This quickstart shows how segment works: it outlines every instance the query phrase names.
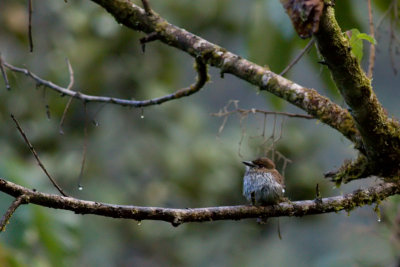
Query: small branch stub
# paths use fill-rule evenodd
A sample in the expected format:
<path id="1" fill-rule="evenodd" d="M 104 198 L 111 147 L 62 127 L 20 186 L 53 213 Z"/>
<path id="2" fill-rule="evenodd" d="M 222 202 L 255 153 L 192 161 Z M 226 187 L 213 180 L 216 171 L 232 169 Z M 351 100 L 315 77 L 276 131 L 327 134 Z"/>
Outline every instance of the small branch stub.
<path id="1" fill-rule="evenodd" d="M 27 197 L 24 195 L 20 195 L 14 200 L 2 218 L 0 222 L 0 232 L 6 231 L 4 230 L 9 222 L 9 221 L 13 214 L 16 210 L 21 204 L 26 204 L 27 202 Z"/>

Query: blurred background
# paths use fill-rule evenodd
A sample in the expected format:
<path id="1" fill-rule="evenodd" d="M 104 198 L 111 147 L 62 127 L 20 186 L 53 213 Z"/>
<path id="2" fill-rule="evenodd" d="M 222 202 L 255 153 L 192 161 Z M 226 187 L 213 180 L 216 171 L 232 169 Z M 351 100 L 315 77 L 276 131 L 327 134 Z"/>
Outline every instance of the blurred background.
<path id="1" fill-rule="evenodd" d="M 80 172 L 84 142 L 85 114 L 82 102 L 73 100 L 64 123 L 64 135 L 59 135 L 59 125 L 68 98 L 42 87 L 23 75 L 7 72 L 12 89 L 7 92 L 4 82 L 0 81 L 0 176 L 15 183 L 44 192 L 57 193 L 38 166 L 8 115 L 13 112 L 34 145 L 47 169 L 70 195 L 82 199 L 119 204 L 183 208 L 246 204 L 240 190 L 245 166 L 240 161 L 253 159 L 266 153 L 269 144 L 263 141 L 274 133 L 275 123 L 276 151 L 292 161 L 284 171 L 287 183 L 287 197 L 292 200 L 314 199 L 316 183 L 320 186 L 322 197 L 338 195 L 377 183 L 373 178 L 338 187 L 323 178 L 324 172 L 340 167 L 344 159 L 353 159 L 357 154 L 348 141 L 332 129 L 317 121 L 250 114 L 246 116 L 231 115 L 220 133 L 224 118 L 211 116 L 232 101 L 237 99 L 239 108 L 304 113 L 298 109 L 270 94 L 227 74 L 221 79 L 217 69 L 210 68 L 211 81 L 197 94 L 158 106 L 136 109 L 91 103 L 87 104 L 88 135 L 86 164 L 82 181 L 83 190 L 78 190 L 78 177 Z M 345 266 L 399 266 L 400 248 L 400 197 L 395 196 L 381 203 L 382 222 L 374 211 L 375 205 L 344 212 L 300 218 L 279 218 L 283 239 L 279 240 L 277 232 L 277 219 L 270 219 L 266 225 L 258 225 L 255 220 L 229 221 L 185 224 L 175 228 L 166 222 L 118 220 L 28 205 L 19 208 L 0 237 L 0 266 Z M 69 58 L 75 74 L 74 90 L 89 94 L 141 100 L 165 95 L 194 82 L 193 59 L 182 52 L 158 42 L 149 43 L 143 55 L 138 40 L 144 35 L 121 26 L 104 10 L 90 1 L 34 0 L 33 25 L 34 53 L 29 53 L 27 1 L 19 0 L 1 0 L 0 5 L 0 53 L 7 62 L 28 69 L 42 77 L 62 86 L 68 86 L 69 76 L 65 59 Z M 153 1 L 151 6 L 167 20 L 260 65 L 267 65 L 276 73 L 280 73 L 308 42 L 297 37 L 279 1 L 204 0 L 200 1 L 177 0 Z M 377 57 L 373 82 L 376 93 L 391 116 L 399 117 L 399 77 L 396 68 L 400 66 L 397 40 L 390 37 L 391 33 L 398 34 L 391 10 L 379 26 Z M 345 103 L 338 93 L 326 68 L 320 65 L 318 53 L 314 47 L 286 76 L 301 85 L 315 89 L 344 107 Z M 337 17 L 343 31 L 355 28 L 368 33 L 367 1 L 336 1 Z M 374 23 L 380 22 L 392 1 L 386 0 L 374 5 Z M 0 192 L 0 212 L 5 212 L 13 199 Z M 364 70 L 367 66 L 368 44 L 364 43 Z M 275 157 L 279 171 L 283 171 L 284 160 Z"/>

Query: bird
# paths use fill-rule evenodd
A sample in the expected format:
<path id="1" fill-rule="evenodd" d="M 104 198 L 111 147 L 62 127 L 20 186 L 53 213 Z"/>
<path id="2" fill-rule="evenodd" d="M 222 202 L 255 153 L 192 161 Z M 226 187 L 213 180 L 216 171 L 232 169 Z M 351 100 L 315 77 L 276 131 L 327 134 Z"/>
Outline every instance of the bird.
<path id="1" fill-rule="evenodd" d="M 271 205 L 276 204 L 283 201 L 283 197 L 285 190 L 284 178 L 275 168 L 274 162 L 270 159 L 266 157 L 262 157 L 252 161 L 243 161 L 242 163 L 246 165 L 246 171 L 244 175 L 243 182 L 243 195 L 247 200 L 250 203 L 255 206 L 260 206 Z"/>

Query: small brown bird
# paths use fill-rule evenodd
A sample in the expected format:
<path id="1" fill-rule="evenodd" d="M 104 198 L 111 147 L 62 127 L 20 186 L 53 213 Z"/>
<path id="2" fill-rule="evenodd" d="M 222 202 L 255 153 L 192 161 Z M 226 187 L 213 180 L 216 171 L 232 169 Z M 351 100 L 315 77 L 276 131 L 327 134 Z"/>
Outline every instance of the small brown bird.
<path id="1" fill-rule="evenodd" d="M 268 157 L 262 157 L 252 161 L 242 161 L 246 166 L 246 171 L 244 175 L 243 184 L 243 194 L 248 201 L 253 205 L 269 205 L 279 203 L 283 199 L 283 195 L 285 191 L 284 178 L 280 174 L 275 168 L 275 164 Z"/>

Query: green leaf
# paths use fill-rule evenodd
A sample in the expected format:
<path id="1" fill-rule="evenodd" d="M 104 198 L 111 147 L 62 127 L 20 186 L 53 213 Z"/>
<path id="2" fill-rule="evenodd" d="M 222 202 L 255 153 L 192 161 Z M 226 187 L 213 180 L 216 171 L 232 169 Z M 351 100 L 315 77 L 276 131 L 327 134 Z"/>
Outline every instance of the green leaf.
<path id="1" fill-rule="evenodd" d="M 363 40 L 365 40 L 375 45 L 377 43 L 375 39 L 371 36 L 365 33 L 360 33 L 358 29 L 351 29 L 350 46 L 351 44 L 353 54 L 355 55 L 359 62 L 361 62 L 363 55 Z"/>
<path id="2" fill-rule="evenodd" d="M 351 32 L 350 44 L 352 49 L 353 54 L 355 55 L 359 62 L 361 62 L 363 55 L 363 44 L 362 39 L 359 39 L 358 36 L 360 33 L 358 29 L 352 29 Z"/>
<path id="3" fill-rule="evenodd" d="M 371 36 L 365 33 L 359 33 L 357 36 L 358 39 L 362 39 L 367 41 L 375 45 L 377 44 L 377 41 Z"/>

